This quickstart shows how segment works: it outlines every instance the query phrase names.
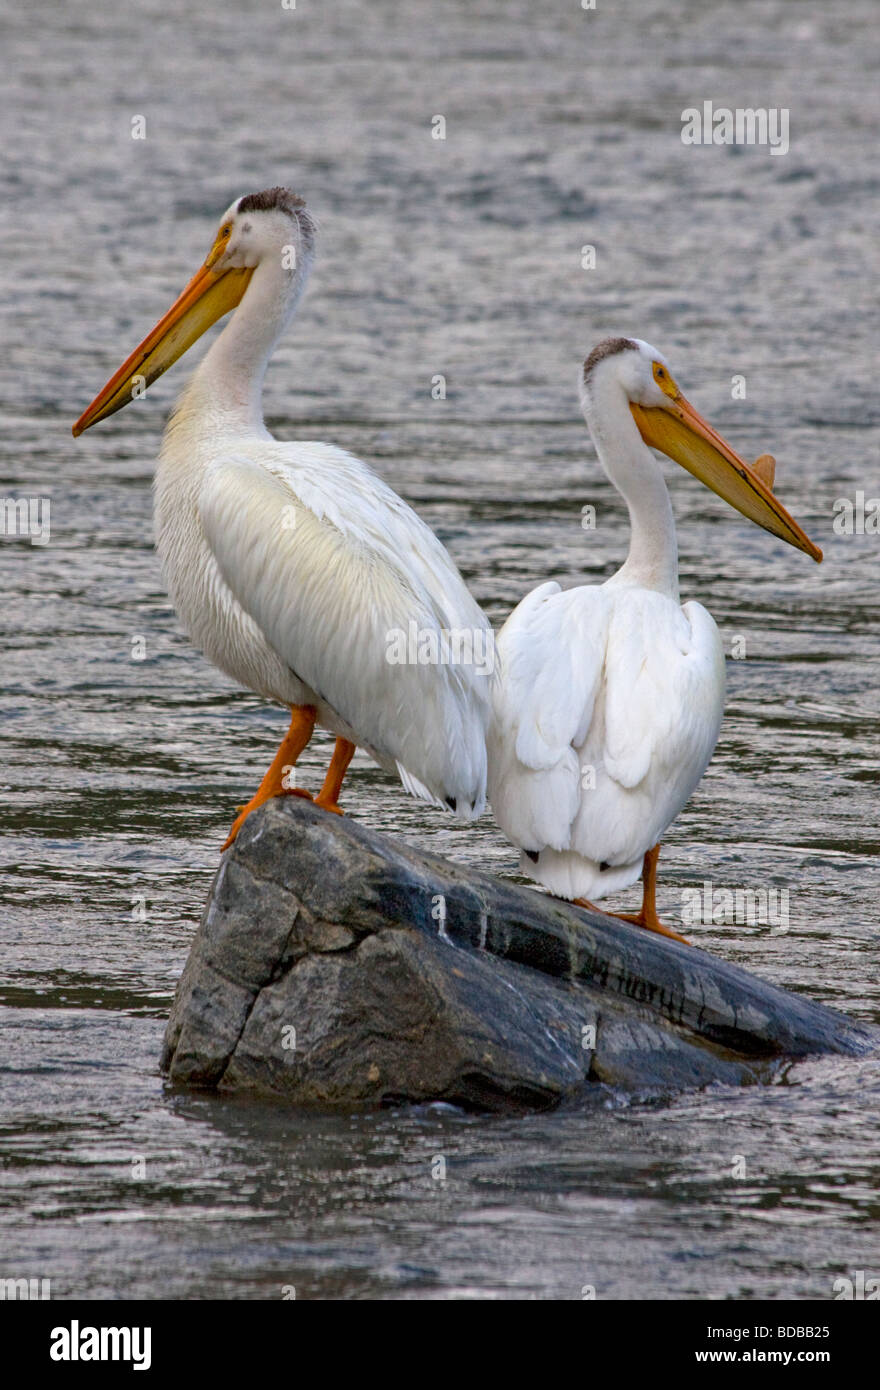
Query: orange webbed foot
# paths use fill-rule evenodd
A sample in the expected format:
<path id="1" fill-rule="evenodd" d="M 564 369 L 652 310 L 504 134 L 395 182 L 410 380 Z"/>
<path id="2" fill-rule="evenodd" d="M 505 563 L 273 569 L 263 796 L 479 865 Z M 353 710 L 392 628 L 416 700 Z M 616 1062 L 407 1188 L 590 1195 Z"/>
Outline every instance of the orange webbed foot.
<path id="1" fill-rule="evenodd" d="M 284 781 L 291 773 L 301 753 L 309 741 L 314 727 L 316 711 L 312 706 L 293 706 L 291 710 L 291 724 L 258 790 L 248 803 L 238 808 L 238 814 L 221 849 L 221 853 L 225 852 L 234 842 L 244 822 L 254 809 L 276 796 L 286 794 L 297 795 L 311 799 L 311 795 L 303 789 L 285 787 Z"/>
<path id="2" fill-rule="evenodd" d="M 661 922 L 657 913 L 655 896 L 656 890 L 657 865 L 659 858 L 660 845 L 658 844 L 645 853 L 643 864 L 643 902 L 638 914 L 610 913 L 606 914 L 620 920 L 631 923 L 670 939 L 676 940 L 684 944 L 690 944 L 686 938 L 666 926 Z M 587 899 L 575 899 L 574 904 L 597 912 L 603 912 Z"/>
<path id="3" fill-rule="evenodd" d="M 626 914 L 620 913 L 610 914 L 621 920 L 637 925 L 645 929 L 686 944 L 690 944 L 689 940 L 664 925 L 656 914 L 650 915 L 641 912 L 637 914 Z"/>

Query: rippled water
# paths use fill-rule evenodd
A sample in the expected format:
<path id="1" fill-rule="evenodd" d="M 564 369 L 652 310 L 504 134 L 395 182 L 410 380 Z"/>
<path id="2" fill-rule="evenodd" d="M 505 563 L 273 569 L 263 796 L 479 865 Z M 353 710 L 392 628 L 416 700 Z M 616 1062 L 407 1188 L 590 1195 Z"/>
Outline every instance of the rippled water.
<path id="1" fill-rule="evenodd" d="M 298 6 L 93 2 L 52 12 L 6 12 L 5 214 L 0 227 L 0 280 L 7 327 L 1 363 L 3 495 L 51 498 L 51 544 L 3 541 L 3 913 L 0 940 L 0 1273 L 51 1277 L 54 1296 L 249 1296 L 442 1295 L 604 1297 L 828 1297 L 836 1273 L 880 1267 L 880 1069 L 875 1061 L 823 1060 L 795 1066 L 771 1089 L 713 1090 L 661 1103 L 600 1091 L 587 1107 L 522 1120 L 484 1119 L 437 1108 L 333 1118 L 166 1090 L 156 1070 L 164 1018 L 234 809 L 257 785 L 286 720 L 218 675 L 187 645 L 163 592 L 151 540 L 150 474 L 165 416 L 185 374 L 179 366 L 139 403 L 74 443 L 70 423 L 204 257 L 218 215 L 234 195 L 282 181 L 304 192 L 322 224 L 322 255 L 295 326 L 269 372 L 266 415 L 281 437 L 327 438 L 370 458 L 447 542 L 477 597 L 498 620 L 540 579 L 601 581 L 623 558 L 626 514 L 601 474 L 575 402 L 576 364 L 606 332 L 638 333 L 666 352 L 695 402 L 745 454 L 776 453 L 780 496 L 827 552 L 822 568 L 744 522 L 670 464 L 685 596 L 703 600 L 746 659 L 729 661 L 729 712 L 707 779 L 670 833 L 662 862 L 660 907 L 673 916 L 688 885 L 789 889 L 791 927 L 696 926 L 691 938 L 779 983 L 873 1020 L 878 1018 L 878 536 L 833 533 L 834 499 L 880 493 L 871 285 L 876 281 L 876 10 L 870 2 L 598 5 L 420 1 Z M 347 809 L 371 826 L 510 875 L 517 860 L 488 817 L 470 831 L 415 803 L 359 754 L 347 783 Z M 681 109 L 701 104 L 789 107 L 792 150 L 687 148 L 679 140 Z M 319 737 L 304 761 L 306 784 L 318 784 L 329 748 Z M 594 534 L 579 525 L 584 503 L 599 510 Z M 431 398 L 434 374 L 447 376 L 447 400 Z M 731 399 L 732 375 L 746 376 L 746 400 Z M 436 114 L 446 115 L 446 141 L 430 138 Z M 596 269 L 581 268 L 582 246 L 596 246 Z"/>

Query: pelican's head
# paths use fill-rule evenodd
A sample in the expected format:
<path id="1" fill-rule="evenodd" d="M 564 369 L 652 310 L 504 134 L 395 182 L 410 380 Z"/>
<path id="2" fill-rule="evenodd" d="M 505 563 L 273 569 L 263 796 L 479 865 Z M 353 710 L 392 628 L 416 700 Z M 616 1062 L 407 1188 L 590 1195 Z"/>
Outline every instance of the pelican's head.
<path id="1" fill-rule="evenodd" d="M 585 361 L 581 381 L 581 401 L 588 424 L 594 431 L 599 428 L 603 397 L 609 392 L 622 392 L 644 442 L 680 464 L 747 518 L 821 562 L 822 554 L 773 494 L 774 461 L 766 455 L 751 466 L 709 425 L 684 396 L 665 357 L 641 339 L 608 338 L 596 346 Z"/>
<path id="2" fill-rule="evenodd" d="M 243 196 L 232 203 L 224 215 L 206 263 L 221 274 L 228 270 L 253 269 L 266 257 L 279 257 L 284 268 L 293 273 L 306 267 L 313 257 L 315 236 L 314 224 L 302 198 L 282 186 L 258 193 Z"/>
<path id="3" fill-rule="evenodd" d="M 184 354 L 212 324 L 239 304 L 258 265 L 271 259 L 280 270 L 288 301 L 294 303 L 314 257 L 315 229 L 303 199 L 283 187 L 243 196 L 232 203 L 222 218 L 206 260 L 172 306 L 116 372 L 72 428 L 75 436 L 127 405 Z"/>

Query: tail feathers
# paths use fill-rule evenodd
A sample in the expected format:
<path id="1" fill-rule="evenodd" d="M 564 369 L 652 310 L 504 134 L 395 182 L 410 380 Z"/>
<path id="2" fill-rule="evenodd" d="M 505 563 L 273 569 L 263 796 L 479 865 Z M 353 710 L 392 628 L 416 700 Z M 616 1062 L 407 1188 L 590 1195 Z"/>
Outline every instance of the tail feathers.
<path id="1" fill-rule="evenodd" d="M 396 766 L 404 789 L 414 797 L 445 810 L 451 810 L 458 818 L 468 822 L 478 819 L 485 809 L 486 799 L 484 787 L 472 800 L 450 796 L 444 798 L 436 795 L 398 761 Z"/>
<path id="2" fill-rule="evenodd" d="M 637 881 L 642 871 L 643 859 L 641 855 L 632 863 L 614 866 L 598 863 L 572 851 L 560 852 L 545 848 L 537 853 L 523 850 L 521 857 L 521 872 L 546 887 L 554 896 L 566 899 L 583 898 L 596 901 L 630 886 Z"/>

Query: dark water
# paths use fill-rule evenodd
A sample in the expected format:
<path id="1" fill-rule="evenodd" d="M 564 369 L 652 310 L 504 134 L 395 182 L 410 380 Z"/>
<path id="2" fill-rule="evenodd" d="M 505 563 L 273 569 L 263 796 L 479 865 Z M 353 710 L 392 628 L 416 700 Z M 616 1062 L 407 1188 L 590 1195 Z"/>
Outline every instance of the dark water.
<path id="1" fill-rule="evenodd" d="M 685 595 L 703 600 L 746 659 L 730 661 L 728 713 L 713 766 L 666 841 L 660 905 L 673 918 L 689 885 L 789 890 L 790 926 L 694 926 L 693 940 L 779 983 L 873 1020 L 880 1016 L 878 536 L 832 532 L 835 499 L 880 494 L 875 373 L 877 26 L 873 3 L 606 4 L 388 2 L 210 5 L 98 1 L 43 12 L 3 6 L 6 95 L 0 273 L 6 327 L 0 360 L 2 495 L 51 499 L 51 544 L 2 541 L 4 863 L 0 991 L 0 1275 L 51 1277 L 53 1296 L 301 1296 L 579 1297 L 587 1284 L 601 1297 L 828 1298 L 839 1272 L 880 1271 L 880 1066 L 825 1060 L 792 1067 L 776 1086 L 655 1099 L 600 1092 L 585 1109 L 510 1121 L 432 1110 L 329 1117 L 167 1091 L 156 1070 L 164 1018 L 234 809 L 255 787 L 286 721 L 230 684 L 188 647 L 163 592 L 151 540 L 150 478 L 161 429 L 185 370 L 179 366 L 140 403 L 74 443 L 69 424 L 197 266 L 231 197 L 281 181 L 305 193 L 322 224 L 322 255 L 301 312 L 268 377 L 267 416 L 282 437 L 328 438 L 371 459 L 449 544 L 476 596 L 497 620 L 538 580 L 601 581 L 623 558 L 626 514 L 600 474 L 575 402 L 577 361 L 608 331 L 641 335 L 668 354 L 689 396 L 745 454 L 776 453 L 780 496 L 827 552 L 822 568 L 748 525 L 670 464 Z M 413 802 L 359 754 L 348 782 L 347 809 L 368 824 L 465 861 L 512 875 L 517 860 L 488 817 L 468 831 Z M 680 111 L 702 103 L 790 108 L 791 151 L 684 147 Z M 305 759 L 305 784 L 317 784 L 329 749 L 320 737 Z M 597 531 L 581 529 L 583 504 L 598 507 Z M 731 398 L 732 375 L 746 376 L 746 400 Z M 447 377 L 447 400 L 430 396 L 435 374 Z M 436 114 L 446 115 L 446 141 L 430 138 Z M 596 269 L 581 268 L 582 246 L 596 246 Z"/>

